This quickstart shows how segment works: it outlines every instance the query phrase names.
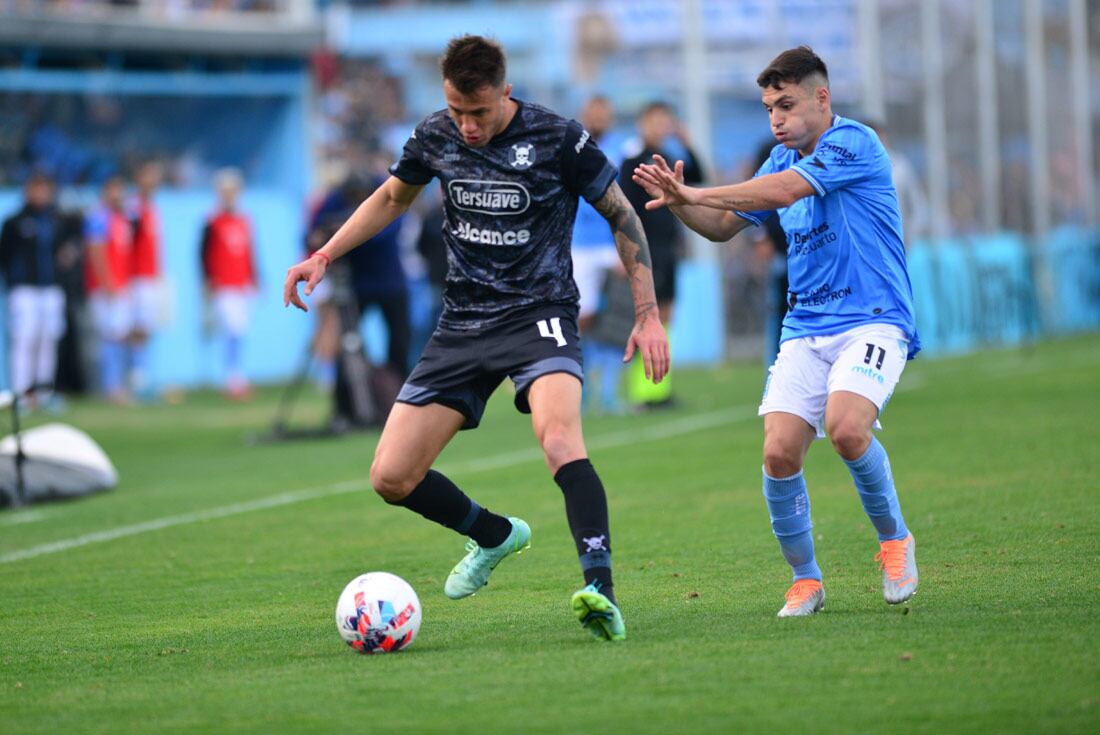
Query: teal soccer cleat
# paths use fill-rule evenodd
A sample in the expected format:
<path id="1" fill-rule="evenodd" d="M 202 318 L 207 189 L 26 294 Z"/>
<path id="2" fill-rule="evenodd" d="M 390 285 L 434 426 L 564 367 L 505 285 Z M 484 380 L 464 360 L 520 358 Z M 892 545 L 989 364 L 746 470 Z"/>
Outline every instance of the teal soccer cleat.
<path id="1" fill-rule="evenodd" d="M 466 546 L 468 553 L 452 570 L 445 582 L 444 589 L 446 596 L 452 599 L 460 599 L 474 594 L 487 584 L 491 572 L 505 557 L 514 552 L 518 554 L 530 547 L 531 530 L 527 523 L 518 518 L 510 517 L 509 520 L 512 525 L 512 531 L 500 546 L 489 548 L 482 548 L 472 539 L 468 540 Z"/>
<path id="2" fill-rule="evenodd" d="M 581 624 L 596 638 L 608 640 L 626 640 L 626 630 L 623 617 L 618 607 L 599 591 L 597 584 L 590 584 L 572 595 L 571 605 L 574 613 Z"/>

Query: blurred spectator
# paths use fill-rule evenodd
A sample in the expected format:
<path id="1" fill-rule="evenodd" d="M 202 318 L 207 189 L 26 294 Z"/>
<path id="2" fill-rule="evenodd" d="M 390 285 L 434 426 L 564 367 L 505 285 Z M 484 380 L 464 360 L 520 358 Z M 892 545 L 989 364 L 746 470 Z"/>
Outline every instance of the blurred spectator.
<path id="1" fill-rule="evenodd" d="M 65 331 L 65 294 L 58 281 L 66 226 L 62 216 L 55 204 L 53 182 L 41 173 L 29 177 L 24 189 L 24 205 L 20 211 L 4 221 L 0 235 L 0 272 L 7 287 L 11 340 L 11 385 L 16 395 L 25 397 L 30 407 L 57 408 L 54 392 L 58 342 Z"/>
<path id="2" fill-rule="evenodd" d="M 250 301 L 258 286 L 258 279 L 254 261 L 254 245 L 251 225 L 246 216 L 239 211 L 239 199 L 243 185 L 243 178 L 238 170 L 229 168 L 218 171 L 215 177 L 215 185 L 219 201 L 219 208 L 208 220 L 203 230 L 201 248 L 202 269 L 206 294 L 215 314 L 218 330 L 225 341 L 225 387 L 227 395 L 234 400 L 244 400 L 250 396 L 251 390 L 243 369 L 243 340 L 248 328 Z"/>
<path id="3" fill-rule="evenodd" d="M 619 261 L 612 232 L 606 219 L 582 198 L 579 202 L 572 237 L 573 274 L 580 296 L 579 301 L 578 324 L 582 335 L 592 326 L 599 303 L 601 287 L 608 269 L 615 266 Z M 614 125 L 614 111 L 609 99 L 598 96 L 588 100 L 581 111 L 580 121 L 595 143 L 599 144 L 601 140 Z"/>
<path id="4" fill-rule="evenodd" d="M 661 155 L 673 166 L 678 158 L 684 161 L 684 180 L 689 186 L 702 182 L 702 171 L 692 148 L 684 126 L 676 119 L 670 106 L 662 102 L 653 102 L 643 108 L 636 121 L 642 149 L 638 154 L 623 161 L 620 176 L 622 189 L 641 219 L 651 253 L 656 294 L 661 320 L 667 327 L 671 322 L 676 292 L 677 263 L 684 254 L 685 241 L 682 227 L 667 207 L 647 211 L 645 204 L 651 199 L 632 177 L 634 169 L 640 164 L 650 162 L 655 153 Z M 645 407 L 660 407 L 671 403 L 671 380 L 669 375 L 657 386 L 645 379 L 644 371 L 640 359 L 635 362 L 630 381 L 631 400 Z M 683 152 L 676 156 L 670 151 Z"/>
<path id="5" fill-rule="evenodd" d="M 126 341 L 131 331 L 132 313 L 129 290 L 132 254 L 133 230 L 124 208 L 124 181 L 119 177 L 111 177 L 102 186 L 101 202 L 88 216 L 85 227 L 86 253 L 86 285 L 95 331 L 99 340 L 99 378 L 102 392 L 114 403 L 127 403 L 130 397 L 125 385 L 125 373 L 127 358 Z"/>
<path id="6" fill-rule="evenodd" d="M 148 161 L 140 167 L 136 176 L 137 196 L 132 208 L 134 231 L 131 290 L 133 311 L 133 329 L 131 337 L 131 387 L 139 396 L 148 397 L 151 389 L 150 375 L 149 340 L 159 325 L 160 311 L 160 248 L 161 238 L 159 216 L 152 198 L 161 182 L 162 168 L 158 162 Z"/>
<path id="7" fill-rule="evenodd" d="M 424 205 L 420 208 L 421 216 L 421 225 L 416 246 L 417 252 L 424 261 L 427 279 L 430 291 L 430 310 L 414 334 L 413 355 L 417 358 L 436 327 L 442 311 L 442 294 L 449 266 L 447 250 L 442 234 L 445 223 L 440 190 L 434 187 L 431 192 L 425 192 L 418 199 L 417 203 Z"/>
<path id="8" fill-rule="evenodd" d="M 601 412 L 611 414 L 623 413 L 623 408 L 619 393 L 623 368 L 622 359 L 624 348 L 634 326 L 634 304 L 629 282 L 624 267 L 620 263 L 605 271 L 601 286 L 599 307 L 589 329 L 585 334 L 585 407 L 598 406 Z M 595 402 L 592 397 L 594 391 L 598 396 Z"/>
<path id="9" fill-rule="evenodd" d="M 387 365 L 403 379 L 407 376 L 411 334 L 408 289 L 405 274 L 401 263 L 398 237 L 404 218 L 398 218 L 375 237 L 351 251 L 341 260 L 346 263 L 349 270 L 347 280 L 350 296 L 353 301 L 355 314 L 361 317 L 368 307 L 377 306 L 381 311 L 388 332 Z M 315 215 L 312 230 L 320 232 L 322 245 L 370 194 L 376 186 L 353 174 L 326 198 Z M 334 297 L 338 300 L 344 296 L 337 293 Z M 338 384 L 342 378 L 338 368 Z"/>
<path id="10" fill-rule="evenodd" d="M 614 344 L 608 344 L 612 330 L 603 329 L 603 341 L 589 334 L 601 316 L 605 284 L 612 269 L 621 265 L 612 232 L 606 219 L 582 198 L 579 202 L 573 232 L 571 249 L 574 279 L 579 293 L 578 325 L 581 332 L 586 376 L 584 397 L 586 409 L 593 405 L 592 395 L 594 391 L 600 396 L 598 404 L 604 412 L 619 412 L 618 387 L 622 372 L 621 346 L 614 360 L 608 358 L 609 352 L 615 351 Z M 614 126 L 615 116 L 611 102 L 606 97 L 594 96 L 586 102 L 580 113 L 580 121 L 595 143 L 601 144 Z M 614 152 L 604 151 L 614 163 L 617 157 Z M 596 381 L 591 378 L 599 376 L 598 391 Z"/>
<path id="11" fill-rule="evenodd" d="M 79 210 L 62 211 L 61 218 L 63 233 L 58 259 L 58 280 L 65 294 L 65 331 L 58 346 L 58 363 L 56 386 L 58 392 L 75 395 L 83 395 L 91 390 L 91 377 L 94 373 L 95 356 L 88 354 L 89 336 L 94 333 L 88 311 L 85 277 L 84 238 L 84 216 Z"/>

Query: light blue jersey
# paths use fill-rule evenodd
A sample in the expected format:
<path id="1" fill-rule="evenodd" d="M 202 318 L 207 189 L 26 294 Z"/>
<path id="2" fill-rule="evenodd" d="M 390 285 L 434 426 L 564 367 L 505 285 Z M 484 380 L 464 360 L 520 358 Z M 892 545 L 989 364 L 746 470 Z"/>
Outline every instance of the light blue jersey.
<path id="1" fill-rule="evenodd" d="M 909 359 L 921 349 L 914 319 L 911 285 L 906 265 L 900 212 L 889 157 L 874 131 L 861 123 L 835 115 L 832 126 L 821 135 L 811 156 L 801 157 L 798 151 L 777 144 L 756 176 L 793 169 L 810 183 L 816 193 L 777 211 L 788 241 L 789 310 L 784 320 L 781 341 L 808 336 L 837 334 L 862 325 L 878 323 L 897 325 L 909 338 Z M 740 212 L 736 213 L 759 226 L 772 211 Z"/>

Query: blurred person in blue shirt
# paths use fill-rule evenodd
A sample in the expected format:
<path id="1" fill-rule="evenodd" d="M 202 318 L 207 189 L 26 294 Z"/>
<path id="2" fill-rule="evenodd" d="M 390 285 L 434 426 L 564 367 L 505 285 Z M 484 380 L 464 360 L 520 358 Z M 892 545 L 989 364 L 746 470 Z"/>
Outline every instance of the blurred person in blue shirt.
<path id="1" fill-rule="evenodd" d="M 599 387 L 599 405 L 602 411 L 612 413 L 619 412 L 618 388 L 622 372 L 621 345 L 629 335 L 632 318 L 624 336 L 613 330 L 593 331 L 607 305 L 605 289 L 615 269 L 621 266 L 612 231 L 605 217 L 581 197 L 578 204 L 571 244 L 573 275 L 579 294 L 578 325 L 581 333 L 586 377 L 584 395 L 585 408 L 592 406 L 592 387 Z M 612 163 L 617 163 L 618 156 L 605 143 L 615 121 L 614 109 L 609 99 L 595 95 L 585 103 L 578 118 L 593 142 L 601 146 Z M 591 380 L 594 373 L 599 380 Z"/>
<path id="2" fill-rule="evenodd" d="M 411 334 L 409 310 L 409 294 L 406 276 L 401 262 L 399 235 L 404 218 L 398 218 L 367 242 L 351 251 L 345 258 L 348 269 L 347 285 L 357 314 L 361 316 L 371 306 L 379 307 L 386 325 L 388 335 L 387 366 L 403 379 L 407 377 Z M 377 184 L 353 174 L 326 197 L 314 215 L 311 225 L 311 240 L 323 244 L 371 193 L 377 188 Z"/>

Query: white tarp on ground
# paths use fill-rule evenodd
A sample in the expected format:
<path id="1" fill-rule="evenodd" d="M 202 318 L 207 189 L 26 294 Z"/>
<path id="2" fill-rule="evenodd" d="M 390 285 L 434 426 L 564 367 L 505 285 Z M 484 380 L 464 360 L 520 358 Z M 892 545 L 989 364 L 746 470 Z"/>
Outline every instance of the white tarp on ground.
<path id="1" fill-rule="evenodd" d="M 27 501 L 32 502 L 49 499 L 69 498 L 112 488 L 117 484 L 118 475 L 110 460 L 97 443 L 82 431 L 68 425 L 55 423 L 20 432 L 24 456 L 23 472 Z M 14 436 L 9 435 L 0 441 L 0 505 L 12 504 L 16 491 L 15 453 L 16 445 Z"/>

